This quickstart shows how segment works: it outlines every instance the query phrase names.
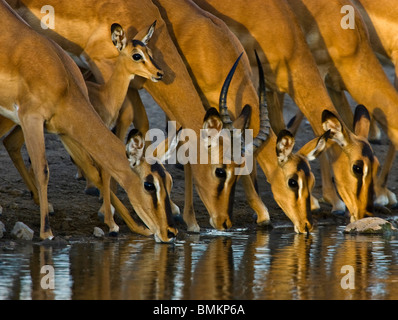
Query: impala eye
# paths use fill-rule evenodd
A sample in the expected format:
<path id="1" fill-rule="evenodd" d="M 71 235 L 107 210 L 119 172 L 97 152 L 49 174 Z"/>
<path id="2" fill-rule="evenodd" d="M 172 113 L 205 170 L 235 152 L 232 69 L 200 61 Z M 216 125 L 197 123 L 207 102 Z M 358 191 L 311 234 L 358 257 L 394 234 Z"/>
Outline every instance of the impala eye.
<path id="1" fill-rule="evenodd" d="M 145 190 L 147 190 L 149 192 L 154 192 L 156 189 L 155 185 L 153 183 L 149 182 L 144 182 L 144 186 Z"/>
<path id="2" fill-rule="evenodd" d="M 362 175 L 363 173 L 363 168 L 357 165 L 353 165 L 352 169 L 353 169 L 354 174 L 358 175 Z"/>
<path id="3" fill-rule="evenodd" d="M 140 54 L 136 53 L 134 54 L 133 54 L 132 58 L 134 59 L 132 60 L 139 61 L 143 58 L 142 57 Z"/>
<path id="4" fill-rule="evenodd" d="M 290 178 L 288 181 L 288 186 L 293 189 L 296 189 L 298 187 L 298 183 L 296 179 Z"/>
<path id="5" fill-rule="evenodd" d="M 225 169 L 221 168 L 216 168 L 215 173 L 215 175 L 219 178 L 226 178 L 226 173 Z"/>

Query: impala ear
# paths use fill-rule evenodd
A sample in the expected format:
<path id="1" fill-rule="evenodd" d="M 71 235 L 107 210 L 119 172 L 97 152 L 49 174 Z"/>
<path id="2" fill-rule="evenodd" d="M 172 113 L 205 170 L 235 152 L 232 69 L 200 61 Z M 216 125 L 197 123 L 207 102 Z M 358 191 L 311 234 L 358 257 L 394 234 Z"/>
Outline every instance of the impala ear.
<path id="1" fill-rule="evenodd" d="M 298 152 L 300 154 L 304 156 L 310 161 L 314 160 L 326 149 L 327 141 L 330 137 L 331 133 L 331 131 L 329 130 L 319 137 L 315 138 L 304 145 Z"/>
<path id="2" fill-rule="evenodd" d="M 285 129 L 282 129 L 278 135 L 277 140 L 276 147 L 276 151 L 278 162 L 280 166 L 284 165 L 287 161 L 292 152 L 295 142 L 294 136 L 293 136 L 291 132 Z"/>
<path id="3" fill-rule="evenodd" d="M 141 41 L 146 45 L 148 45 L 148 43 L 152 36 L 155 30 L 155 28 L 157 20 L 155 20 L 151 26 L 149 28 L 147 33 Z"/>
<path id="4" fill-rule="evenodd" d="M 215 108 L 212 108 L 208 109 L 204 118 L 203 127 L 201 131 L 201 137 L 205 142 L 208 148 L 209 148 L 217 144 L 221 131 L 223 127 L 223 123 L 220 116 L 219 112 Z"/>
<path id="5" fill-rule="evenodd" d="M 252 109 L 250 105 L 245 105 L 245 106 L 242 110 L 238 118 L 237 117 L 233 123 L 233 128 L 243 130 L 247 128 L 248 128 L 249 123 Z"/>
<path id="6" fill-rule="evenodd" d="M 128 159 L 130 163 L 130 168 L 134 168 L 139 165 L 143 157 L 144 152 L 145 142 L 144 138 L 141 132 L 136 129 L 132 129 L 129 133 L 127 138 L 126 147 L 126 154 Z"/>
<path id="7" fill-rule="evenodd" d="M 181 131 L 182 131 L 182 127 L 181 127 L 173 138 L 166 152 L 162 155 L 158 155 L 158 157 L 161 163 L 163 163 L 170 158 L 173 153 L 176 149 L 179 143 L 180 139 Z"/>
<path id="8" fill-rule="evenodd" d="M 125 33 L 123 29 L 119 24 L 115 23 L 111 25 L 111 38 L 113 43 L 118 50 L 121 51 L 126 47 L 127 42 L 127 38 Z"/>
<path id="9" fill-rule="evenodd" d="M 347 138 L 348 140 L 348 137 L 345 129 L 343 124 L 340 121 L 333 113 L 328 110 L 324 110 L 322 114 L 322 125 L 324 130 L 326 131 L 330 130 L 329 138 L 334 141 L 338 143 L 340 146 L 344 148 L 348 143 Z"/>
<path id="10" fill-rule="evenodd" d="M 367 138 L 369 133 L 370 125 L 370 115 L 366 107 L 362 105 L 358 105 L 355 110 L 354 117 L 354 122 L 353 126 L 355 134 L 364 138 Z"/>

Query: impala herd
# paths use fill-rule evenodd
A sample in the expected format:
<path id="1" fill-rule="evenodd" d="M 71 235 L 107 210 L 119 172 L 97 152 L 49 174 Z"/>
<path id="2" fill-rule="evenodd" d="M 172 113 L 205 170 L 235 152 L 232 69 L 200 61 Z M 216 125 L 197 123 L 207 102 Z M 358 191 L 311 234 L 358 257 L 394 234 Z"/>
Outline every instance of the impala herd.
<path id="1" fill-rule="evenodd" d="M 100 210 L 111 234 L 120 231 L 112 216 L 116 210 L 132 231 L 146 236 L 153 235 L 157 242 L 173 242 L 178 232 L 174 222 L 181 210 L 172 202 L 172 177 L 162 164 L 173 152 L 183 150 L 187 130 L 193 133 L 197 145 L 189 151 L 200 153 L 212 161 L 188 161 L 184 163 L 185 201 L 182 216 L 189 232 L 200 232 L 193 205 L 193 184 L 209 214 L 212 227 L 223 230 L 231 228 L 235 186 L 242 181 L 247 201 L 256 214 L 258 227 L 271 225 L 271 217 L 257 187 L 257 162 L 269 181 L 274 199 L 293 224 L 297 233 L 309 233 L 313 228 L 312 211 L 320 209 L 319 201 L 328 202 L 334 215 L 348 213 L 352 222 L 374 214 L 374 205 L 396 207 L 398 202 L 394 193 L 387 189 L 387 178 L 393 162 L 398 140 L 398 93 L 387 77 L 377 56 L 383 56 L 398 68 L 397 22 L 398 6 L 391 1 L 353 0 L 255 0 L 251 1 L 225 0 L 86 0 L 82 1 L 50 0 L 0 0 L 0 21 L 4 28 L 0 36 L 0 132 L 5 147 L 40 209 L 40 238 L 53 239 L 48 216 L 54 209 L 47 199 L 49 170 L 45 154 L 44 131 L 57 134 L 90 188 L 93 184 L 100 192 L 104 203 Z M 150 145 L 145 137 L 150 130 L 148 117 L 138 92 L 144 88 L 180 130 L 175 136 L 164 139 L 150 160 L 146 153 Z M 392 142 L 382 169 L 369 141 L 380 139 L 379 125 Z M 295 134 L 300 135 L 299 124 L 304 117 L 309 121 L 315 137 L 295 152 Z M 323 196 L 318 200 L 311 194 L 315 181 L 309 162 L 320 159 Z M 124 189 L 133 208 L 145 226 L 136 223 L 116 195 L 116 182 Z M 288 125 L 283 116 L 284 94 L 289 94 L 299 111 Z M 43 8 L 54 8 L 51 28 L 42 28 Z M 232 143 L 244 157 L 242 162 L 226 157 L 224 152 Z M 21 149 L 25 142 L 32 167 L 27 169 L 22 159 Z M 345 92 L 349 93 L 358 104 L 353 113 Z M 221 138 L 223 129 L 230 133 L 231 142 Z M 253 170 L 238 174 L 245 162 Z M 251 132 L 253 140 L 249 140 L 245 132 Z"/>

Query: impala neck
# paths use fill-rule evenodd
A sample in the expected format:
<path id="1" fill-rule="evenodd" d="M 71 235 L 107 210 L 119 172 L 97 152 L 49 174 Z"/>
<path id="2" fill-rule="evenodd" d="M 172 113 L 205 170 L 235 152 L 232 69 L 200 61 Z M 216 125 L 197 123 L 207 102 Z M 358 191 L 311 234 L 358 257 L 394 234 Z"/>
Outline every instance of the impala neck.
<path id="1" fill-rule="evenodd" d="M 108 110 L 113 110 L 113 113 L 118 113 L 125 99 L 130 82 L 134 78 L 134 74 L 132 74 L 128 71 L 123 62 L 125 60 L 121 57 L 119 57 L 116 62 L 115 67 L 111 76 L 108 81 L 104 84 L 100 85 L 99 89 L 101 93 L 103 101 L 105 105 Z"/>

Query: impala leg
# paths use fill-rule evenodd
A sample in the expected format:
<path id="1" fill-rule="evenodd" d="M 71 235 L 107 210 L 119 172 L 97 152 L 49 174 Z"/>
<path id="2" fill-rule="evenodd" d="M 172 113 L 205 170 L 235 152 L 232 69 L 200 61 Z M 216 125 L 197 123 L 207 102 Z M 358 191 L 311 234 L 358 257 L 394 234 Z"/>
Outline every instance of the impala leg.
<path id="1" fill-rule="evenodd" d="M 387 189 L 387 185 L 388 175 L 392 167 L 396 154 L 396 150 L 393 144 L 390 144 L 385 160 L 384 164 L 380 173 L 376 180 L 375 189 L 376 198 L 375 203 L 376 205 L 387 206 L 385 205 L 397 206 L 397 199 L 394 193 Z"/>
<path id="2" fill-rule="evenodd" d="M 328 74 L 325 79 L 326 88 L 333 103 L 339 115 L 349 129 L 353 132 L 353 124 L 354 120 L 353 113 L 344 92 L 344 89 L 339 76 L 333 75 Z"/>
<path id="3" fill-rule="evenodd" d="M 332 170 L 329 161 L 327 157 L 327 152 L 323 153 L 319 156 L 320 162 L 323 198 L 322 197 L 321 201 L 326 202 L 332 205 L 332 213 L 337 214 L 344 214 L 345 210 L 345 204 L 340 198 L 332 181 Z"/>
<path id="4" fill-rule="evenodd" d="M 269 213 L 267 208 L 260 197 L 256 189 L 252 178 L 248 175 L 242 175 L 241 178 L 247 200 L 251 208 L 256 212 L 257 216 L 256 223 L 260 226 L 267 226 L 271 224 Z"/>
<path id="5" fill-rule="evenodd" d="M 16 126 L 12 131 L 3 141 L 3 143 L 10 157 L 25 183 L 28 188 L 32 193 L 32 196 L 35 203 L 39 205 L 39 200 L 38 191 L 35 184 L 33 175 L 27 170 L 21 154 L 21 149 L 25 141 L 24 136 L 22 130 L 20 126 Z M 51 203 L 48 203 L 50 215 L 54 213 L 53 207 Z"/>
<path id="6" fill-rule="evenodd" d="M 48 206 L 47 191 L 49 176 L 49 169 L 45 154 L 45 145 L 43 125 L 44 122 L 42 118 L 34 115 L 29 115 L 20 120 L 25 139 L 27 150 L 30 157 L 37 187 L 40 206 L 40 220 L 41 224 L 40 229 L 40 238 L 45 239 L 52 239 L 53 235 L 50 227 Z"/>
<path id="7" fill-rule="evenodd" d="M 115 134 L 123 141 L 131 124 L 133 123 L 135 128 L 145 135 L 149 128 L 149 123 L 145 107 L 142 102 L 141 98 L 137 89 L 129 88 L 126 98 L 119 113 L 119 116 L 117 120 L 116 130 Z"/>
<path id="8" fill-rule="evenodd" d="M 183 215 L 183 219 L 187 225 L 187 230 L 190 232 L 199 232 L 200 228 L 196 220 L 195 215 L 193 204 L 193 190 L 192 171 L 191 166 L 188 164 L 184 166 L 185 184 L 185 199 Z"/>
<path id="9" fill-rule="evenodd" d="M 300 126 L 300 125 L 304 118 L 304 115 L 300 109 L 299 109 L 295 115 L 289 122 L 287 126 L 289 131 L 295 136 Z"/>
<path id="10" fill-rule="evenodd" d="M 285 129 L 285 126 L 283 114 L 283 100 L 284 94 L 275 91 L 267 90 L 266 95 L 268 107 L 268 112 L 269 118 L 273 131 L 277 134 L 283 129 Z"/>
<path id="11" fill-rule="evenodd" d="M 388 204 L 396 208 L 398 204 L 396 196 L 394 193 L 387 189 L 387 183 L 389 171 L 391 170 L 393 162 L 395 158 L 396 153 L 396 149 L 393 144 L 390 144 L 382 169 L 377 179 L 375 187 L 376 198 L 375 203 L 377 205 L 382 205 L 384 206 Z M 398 62 L 394 51 L 393 57 L 395 68 L 394 88 L 398 89 L 398 80 L 397 76 L 398 70 Z"/>
<path id="12" fill-rule="evenodd" d="M 372 117 L 370 125 L 368 141 L 374 144 L 381 144 L 381 131 L 378 125 L 377 126 L 377 121 Z"/>
<path id="13" fill-rule="evenodd" d="M 102 190 L 101 190 L 103 198 L 103 204 L 100 210 L 100 212 L 104 212 L 104 218 L 105 216 L 104 222 L 108 225 L 110 234 L 116 234 L 119 232 L 119 228 L 117 224 L 115 222 L 113 218 L 112 205 L 111 207 L 110 185 L 111 177 L 109 173 L 102 169 L 101 168 L 102 186 Z"/>
<path id="14" fill-rule="evenodd" d="M 146 133 L 149 129 L 149 122 L 145 108 L 140 96 L 138 90 L 134 89 L 129 89 L 128 93 L 128 97 L 132 104 L 133 108 L 133 121 L 135 128 L 137 128 L 141 133 L 146 134 Z"/>
<path id="15" fill-rule="evenodd" d="M 103 188 L 103 181 L 101 177 L 97 167 L 93 165 L 93 161 L 87 153 L 70 138 L 64 135 L 60 137 L 65 147 L 77 165 L 81 167 L 88 178 L 95 184 L 98 189 L 102 192 Z M 110 197 L 112 205 L 115 207 L 116 211 L 120 214 L 127 225 L 131 231 L 147 236 L 151 235 L 150 230 L 144 227 L 137 224 L 131 217 L 129 212 L 111 190 L 110 192 Z M 105 207 L 103 211 L 105 212 Z"/>

